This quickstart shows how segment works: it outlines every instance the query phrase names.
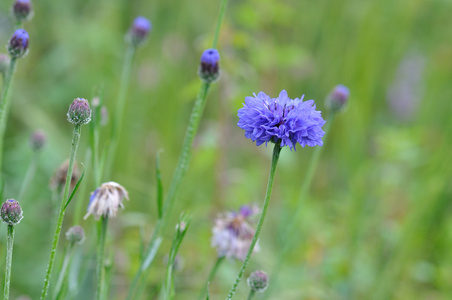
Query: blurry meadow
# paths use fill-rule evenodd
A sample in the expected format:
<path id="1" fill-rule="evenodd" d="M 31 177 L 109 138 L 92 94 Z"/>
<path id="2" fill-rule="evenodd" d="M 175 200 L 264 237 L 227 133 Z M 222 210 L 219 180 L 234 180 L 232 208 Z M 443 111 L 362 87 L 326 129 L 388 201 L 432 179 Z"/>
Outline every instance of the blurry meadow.
<path id="1" fill-rule="evenodd" d="M 282 238 L 287 222 L 293 214 L 313 148 L 282 149 L 269 210 L 259 240 L 261 250 L 253 255 L 245 275 L 259 268 L 269 274 L 270 288 L 255 299 L 452 299 L 452 120 L 452 0 L 315 1 L 229 0 L 218 42 L 221 76 L 211 87 L 193 148 L 193 156 L 183 182 L 162 244 L 153 264 L 141 299 L 157 299 L 165 274 L 165 265 L 180 212 L 190 213 L 192 220 L 181 246 L 174 275 L 175 299 L 196 299 L 218 255 L 211 246 L 212 226 L 217 215 L 250 204 L 262 205 L 272 156 L 272 146 L 256 146 L 237 125 L 237 112 L 247 96 L 263 91 L 274 98 L 285 88 L 291 98 L 313 99 L 326 119 L 325 98 L 335 85 L 344 84 L 350 88 L 348 110 L 336 116 L 324 144 L 319 163 L 296 225 L 292 246 L 280 265 L 277 255 L 288 241 Z M 67 109 L 74 98 L 82 97 L 91 101 L 102 89 L 109 114 L 108 124 L 100 131 L 100 150 L 108 146 L 126 46 L 124 37 L 135 17 L 141 15 L 150 19 L 153 27 L 147 42 L 137 50 L 132 69 L 119 147 L 110 178 L 102 180 L 119 182 L 128 190 L 130 199 L 116 218 L 110 220 L 106 250 L 109 299 L 124 299 L 157 220 L 155 156 L 159 153 L 164 194 L 168 191 L 196 95 L 201 83 L 196 73 L 202 51 L 211 46 L 221 1 L 144 1 L 34 0 L 34 18 L 24 25 L 30 36 L 29 54 L 19 61 L 12 88 L 12 104 L 6 132 L 3 169 L 5 180 L 4 200 L 17 197 L 33 156 L 29 136 L 38 128 L 46 133 L 48 143 L 40 152 L 36 175 L 20 202 L 25 217 L 16 227 L 11 284 L 11 299 L 21 296 L 37 299 L 41 290 L 60 201 L 53 199 L 48 183 L 57 168 L 70 154 L 72 125 L 67 122 Z M 84 227 L 87 237 L 86 242 L 75 249 L 72 265 L 82 266 L 68 270 L 69 287 L 77 286 L 73 299 L 92 299 L 95 292 L 96 230 L 94 218 L 83 220 L 90 193 L 96 189 L 92 169 L 89 126 L 84 126 L 76 159 L 79 170 L 85 169 L 85 177 L 66 213 L 50 289 L 54 288 L 66 244 L 63 233 L 75 223 Z M 238 260 L 225 260 L 209 286 L 210 299 L 224 299 L 241 265 Z M 9 10 L 14 1 L 0 1 L 0 45 L 6 45 L 15 28 Z M 0 271 L 4 268 L 6 225 L 0 225 Z M 244 300 L 248 292 L 245 279 L 241 281 L 235 298 Z M 279 265 L 278 282 L 271 281 L 275 265 Z"/>

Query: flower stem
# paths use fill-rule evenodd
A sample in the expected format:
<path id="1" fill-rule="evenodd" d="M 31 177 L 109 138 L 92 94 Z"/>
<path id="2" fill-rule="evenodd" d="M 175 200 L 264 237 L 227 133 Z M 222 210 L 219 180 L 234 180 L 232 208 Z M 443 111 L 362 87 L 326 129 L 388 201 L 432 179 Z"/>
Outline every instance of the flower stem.
<path id="1" fill-rule="evenodd" d="M 33 157 L 22 184 L 19 195 L 18 199 L 19 201 L 23 201 L 23 199 L 35 174 L 39 159 L 39 151 L 33 151 Z"/>
<path id="2" fill-rule="evenodd" d="M 11 58 L 9 67 L 5 75 L 3 88 L 0 100 L 0 173 L 2 169 L 3 156 L 4 140 L 4 136 L 7 122 L 8 118 L 9 109 L 11 104 L 11 89 L 13 78 L 15 72 L 16 66 L 16 62 L 17 58 Z"/>
<path id="3" fill-rule="evenodd" d="M 224 261 L 225 257 L 226 256 L 222 256 L 217 258 L 216 262 L 213 267 L 210 273 L 206 282 L 203 286 L 201 291 L 198 297 L 198 300 L 202 300 L 203 299 L 205 294 L 208 287 L 209 282 L 211 282 L 219 267 L 222 262 Z"/>
<path id="4" fill-rule="evenodd" d="M 75 125 L 73 131 L 71 152 L 65 186 L 63 196 L 61 203 L 58 219 L 51 250 L 47 270 L 41 295 L 41 300 L 46 299 L 47 294 L 50 283 L 50 279 L 53 267 L 56 251 L 61 230 L 65 212 L 65 205 L 68 199 L 70 186 L 77 149 L 80 138 L 81 132 L 81 125 Z"/>
<path id="5" fill-rule="evenodd" d="M 74 244 L 75 243 L 70 243 L 66 251 L 62 267 L 58 278 L 53 297 L 55 299 L 60 299 L 61 295 L 60 294 L 62 291 L 63 284 L 66 277 L 67 271 L 71 257 Z"/>
<path id="6" fill-rule="evenodd" d="M 247 300 L 251 300 L 254 296 L 255 293 L 251 288 L 250 291 L 248 295 Z"/>
<path id="7" fill-rule="evenodd" d="M 271 167 L 269 176 L 268 181 L 267 189 L 263 206 L 262 212 L 257 225 L 256 231 L 255 233 L 240 271 L 230 291 L 227 299 L 230 300 L 233 296 L 240 281 L 243 275 L 248 264 L 254 249 L 255 245 L 256 244 L 264 221 L 267 210 L 271 196 L 276 169 L 280 154 L 281 150 L 280 144 L 276 142 L 273 152 Z"/>
<path id="8" fill-rule="evenodd" d="M 5 276 L 4 295 L 3 300 L 8 300 L 9 298 L 10 279 L 11 275 L 12 256 L 13 252 L 14 232 L 14 225 L 7 225 L 7 250 L 6 261 Z"/>
<path id="9" fill-rule="evenodd" d="M 212 48 L 216 48 L 222 23 L 224 18 L 227 4 L 227 0 L 222 0 L 217 24 L 216 23 L 216 28 L 215 32 L 214 37 Z"/>
<path id="10" fill-rule="evenodd" d="M 97 251 L 97 278 L 98 278 L 97 282 L 96 299 L 100 300 L 105 298 L 105 271 L 104 264 L 105 246 L 106 236 L 108 224 L 108 216 L 102 216 L 101 220 L 99 221 L 98 234 L 99 237 Z"/>
<path id="11" fill-rule="evenodd" d="M 273 290 L 277 285 L 277 281 L 280 269 L 282 266 L 283 262 L 292 246 L 296 236 L 299 241 L 299 236 L 294 233 L 297 222 L 300 218 L 300 215 L 304 207 L 304 202 L 308 193 L 314 174 L 318 164 L 323 147 L 315 147 L 314 152 L 309 162 L 307 170 L 300 192 L 294 214 L 282 231 L 285 236 L 281 239 L 284 241 L 282 250 L 279 252 L 277 262 L 274 267 L 271 277 L 273 283 L 269 288 L 264 298 L 267 299 L 271 294 Z M 334 112 L 330 114 L 327 118 L 325 129 L 325 134 L 323 137 L 323 141 L 325 142 L 335 116 Z"/>
<path id="12" fill-rule="evenodd" d="M 125 106 L 126 102 L 126 96 L 129 83 L 133 60 L 135 55 L 136 47 L 130 43 L 126 51 L 122 72 L 121 77 L 116 109 L 115 116 L 112 128 L 111 137 L 105 170 L 104 174 L 107 176 L 110 176 L 113 163 L 115 159 L 123 122 Z"/>

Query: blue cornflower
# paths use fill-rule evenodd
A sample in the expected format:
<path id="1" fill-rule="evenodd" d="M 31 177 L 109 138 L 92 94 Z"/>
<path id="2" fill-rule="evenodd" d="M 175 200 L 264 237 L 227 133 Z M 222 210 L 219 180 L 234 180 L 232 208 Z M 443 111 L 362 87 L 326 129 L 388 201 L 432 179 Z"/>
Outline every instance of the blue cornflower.
<path id="1" fill-rule="evenodd" d="M 238 110 L 238 114 L 239 120 L 237 125 L 245 131 L 245 137 L 254 140 L 257 146 L 267 142 L 280 143 L 280 147 L 287 146 L 293 150 L 298 142 L 303 148 L 307 145 L 311 147 L 316 145 L 323 146 L 322 136 L 325 134 L 322 127 L 325 123 L 320 111 L 315 110 L 315 105 L 314 100 L 303 101 L 304 95 L 300 98 L 290 99 L 284 89 L 277 98 L 272 98 L 262 92 L 252 97 L 246 97 L 244 107 Z"/>
<path id="2" fill-rule="evenodd" d="M 211 83 L 215 82 L 218 78 L 220 74 L 219 65 L 220 55 L 217 49 L 211 48 L 204 51 L 201 57 L 198 72 L 199 77 L 206 83 Z"/>

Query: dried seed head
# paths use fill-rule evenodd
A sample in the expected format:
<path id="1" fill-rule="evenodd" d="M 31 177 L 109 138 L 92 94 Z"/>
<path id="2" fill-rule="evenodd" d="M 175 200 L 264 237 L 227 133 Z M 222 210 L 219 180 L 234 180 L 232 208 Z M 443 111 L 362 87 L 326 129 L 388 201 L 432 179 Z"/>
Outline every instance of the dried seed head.
<path id="1" fill-rule="evenodd" d="M 62 163 L 58 168 L 50 180 L 50 187 L 52 190 L 56 189 L 60 189 L 64 187 L 68 170 L 69 164 L 69 159 L 68 159 Z M 76 161 L 74 164 L 72 176 L 71 175 L 70 188 L 72 189 L 74 188 L 80 176 L 80 172 L 78 168 Z"/>

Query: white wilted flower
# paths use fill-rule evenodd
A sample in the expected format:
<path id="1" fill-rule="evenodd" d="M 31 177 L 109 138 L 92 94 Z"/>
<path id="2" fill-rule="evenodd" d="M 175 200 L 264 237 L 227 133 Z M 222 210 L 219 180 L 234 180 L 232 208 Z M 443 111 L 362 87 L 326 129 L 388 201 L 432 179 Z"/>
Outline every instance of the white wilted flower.
<path id="1" fill-rule="evenodd" d="M 230 212 L 220 216 L 216 219 L 215 224 L 212 230 L 213 235 L 212 238 L 212 246 L 216 248 L 218 256 L 238 259 L 243 261 L 251 244 L 255 231 L 255 230 L 250 223 L 250 218 L 254 215 L 258 213 L 258 209 L 256 207 L 242 206 L 238 212 Z M 256 243 L 254 251 L 259 251 L 259 245 Z"/>
<path id="2" fill-rule="evenodd" d="M 87 213 L 84 218 L 85 219 L 90 215 L 94 216 L 97 221 L 101 216 L 108 217 L 115 217 L 117 212 L 119 208 L 124 208 L 123 202 L 124 198 L 129 200 L 128 193 L 123 186 L 113 181 L 104 183 L 92 193 L 91 192 L 90 201 L 88 205 Z"/>

